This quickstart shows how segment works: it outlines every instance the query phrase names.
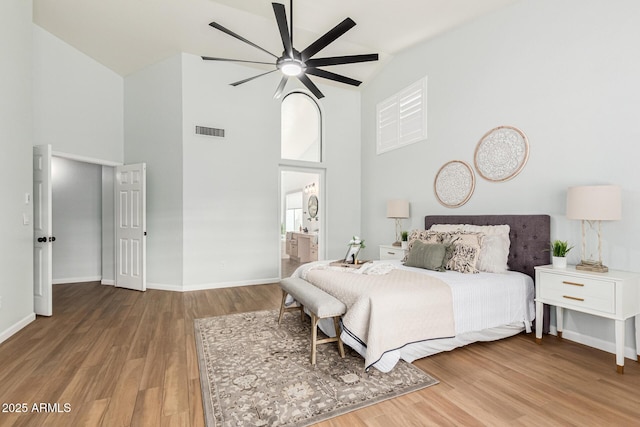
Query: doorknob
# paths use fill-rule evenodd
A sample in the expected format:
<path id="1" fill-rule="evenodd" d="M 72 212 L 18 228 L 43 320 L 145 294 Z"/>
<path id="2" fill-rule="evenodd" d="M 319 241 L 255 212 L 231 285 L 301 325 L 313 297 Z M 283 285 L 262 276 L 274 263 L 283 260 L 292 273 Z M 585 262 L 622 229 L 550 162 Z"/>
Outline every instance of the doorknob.
<path id="1" fill-rule="evenodd" d="M 39 242 L 43 243 L 47 241 L 47 238 L 45 237 L 40 237 L 36 240 Z"/>
<path id="2" fill-rule="evenodd" d="M 52 236 L 53 237 L 49 237 L 49 242 L 55 242 L 56 238 Z"/>

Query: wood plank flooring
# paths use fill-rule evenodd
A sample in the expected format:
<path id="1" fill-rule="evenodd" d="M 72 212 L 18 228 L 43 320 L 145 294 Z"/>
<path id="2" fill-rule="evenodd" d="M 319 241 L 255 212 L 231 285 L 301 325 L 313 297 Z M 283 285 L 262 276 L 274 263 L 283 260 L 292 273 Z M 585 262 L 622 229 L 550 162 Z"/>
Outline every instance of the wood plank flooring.
<path id="1" fill-rule="evenodd" d="M 240 312 L 279 308 L 280 294 L 277 284 L 181 293 L 150 290 L 143 293 L 89 283 L 54 286 L 54 317 L 40 318 L 0 345 L 0 405 L 27 403 L 28 413 L 0 413 L 0 426 L 203 426 L 204 422 L 192 319 Z M 319 426 L 423 426 L 427 425 L 476 426 L 565 426 L 640 425 L 640 364 L 627 358 L 624 375 L 616 374 L 613 355 L 553 337 L 545 337 L 541 346 L 535 344 L 532 336 L 524 334 L 497 342 L 473 344 L 464 348 L 416 361 L 415 365 L 441 380 L 441 384 L 323 422 Z M 33 403 L 60 404 L 42 412 L 33 411 Z"/>

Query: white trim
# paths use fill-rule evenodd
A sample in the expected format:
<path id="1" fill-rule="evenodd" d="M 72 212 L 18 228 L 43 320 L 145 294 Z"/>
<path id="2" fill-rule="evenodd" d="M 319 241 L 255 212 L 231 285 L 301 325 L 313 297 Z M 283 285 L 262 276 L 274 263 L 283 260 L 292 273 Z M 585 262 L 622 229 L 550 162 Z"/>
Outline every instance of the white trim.
<path id="1" fill-rule="evenodd" d="M 598 349 L 612 354 L 616 354 L 616 347 L 615 343 L 607 341 L 572 331 L 564 329 L 562 333 L 562 339 L 564 339 Z M 635 361 L 637 358 L 636 349 L 628 346 L 625 346 L 624 352 L 625 358 L 631 359 Z M 557 335 L 557 328 L 552 326 L 549 331 L 553 335 Z"/>
<path id="2" fill-rule="evenodd" d="M 112 167 L 119 166 L 123 164 L 122 162 L 115 162 L 113 161 L 94 158 L 73 154 L 55 151 L 52 151 L 52 156 L 62 158 L 88 163 L 106 166 L 110 166 Z"/>
<path id="3" fill-rule="evenodd" d="M 5 341 L 25 327 L 36 319 L 35 313 L 32 313 L 0 333 L 0 343 Z"/>
<path id="4" fill-rule="evenodd" d="M 147 282 L 147 289 L 159 290 L 177 292 L 189 292 L 193 291 L 217 289 L 248 286 L 270 284 L 280 283 L 280 278 L 266 278 L 264 279 L 260 279 L 229 282 L 209 283 L 186 285 L 177 285 L 154 283 Z"/>
<path id="5" fill-rule="evenodd" d="M 74 283 L 91 282 L 101 281 L 102 277 L 103 276 L 93 276 L 89 277 L 79 277 L 71 278 L 53 279 L 52 283 L 53 285 L 66 284 Z"/>
<path id="6" fill-rule="evenodd" d="M 101 282 L 102 285 L 114 286 L 115 284 L 115 280 L 111 279 L 102 279 Z"/>

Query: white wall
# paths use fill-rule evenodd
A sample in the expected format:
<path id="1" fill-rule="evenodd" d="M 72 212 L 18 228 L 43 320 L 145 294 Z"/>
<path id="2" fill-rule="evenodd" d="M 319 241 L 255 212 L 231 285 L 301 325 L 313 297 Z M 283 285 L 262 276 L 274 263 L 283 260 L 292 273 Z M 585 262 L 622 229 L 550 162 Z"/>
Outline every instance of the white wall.
<path id="1" fill-rule="evenodd" d="M 580 246 L 580 224 L 564 218 L 566 190 L 568 186 L 611 183 L 621 185 L 623 193 L 623 219 L 603 225 L 603 256 L 605 264 L 618 269 L 639 270 L 640 248 L 634 243 L 640 240 L 640 180 L 635 161 L 640 155 L 640 128 L 636 125 L 640 103 L 640 57 L 634 54 L 640 35 L 640 3 L 630 0 L 543 0 L 534 2 L 523 1 L 399 54 L 364 90 L 362 97 L 363 151 L 363 235 L 373 247 L 393 241 L 393 221 L 385 218 L 386 200 L 405 197 L 411 201 L 411 220 L 405 220 L 405 229 L 422 228 L 425 214 L 546 213 L 552 216 L 552 239 L 559 238 Z M 475 145 L 485 132 L 499 125 L 514 125 L 528 134 L 531 150 L 528 164 L 516 179 L 503 183 L 491 183 L 478 176 L 475 193 L 467 204 L 457 210 L 440 206 L 433 194 L 433 181 L 438 168 L 451 159 L 463 160 L 472 164 Z M 378 156 L 375 152 L 375 104 L 428 74 L 428 140 Z M 565 321 L 565 334 L 611 350 L 614 337 L 612 322 L 570 312 Z M 630 320 L 627 325 L 627 347 L 634 345 Z M 579 250 L 573 250 L 569 262 L 579 261 Z"/>
<path id="2" fill-rule="evenodd" d="M 53 234 L 56 238 L 53 248 L 53 284 L 95 281 L 102 279 L 102 267 L 102 166 L 56 157 L 52 157 L 52 196 Z"/>
<path id="3" fill-rule="evenodd" d="M 233 64 L 204 62 L 199 57 L 185 54 L 183 58 L 184 167 L 184 283 L 186 288 L 269 282 L 277 279 L 280 259 L 278 178 L 280 161 L 280 102 L 272 97 L 279 80 L 278 75 L 270 75 L 233 88 L 229 83 L 259 73 L 257 70 Z M 328 197 L 336 202 L 320 206 L 327 213 L 328 253 L 334 257 L 340 257 L 350 236 L 359 230 L 360 186 L 359 178 L 360 150 L 360 97 L 358 92 L 331 86 L 320 86 L 326 97 L 319 102 L 323 111 L 325 128 L 325 160 L 322 166 L 326 171 Z M 227 134 L 224 139 L 194 135 L 195 125 L 224 128 Z M 291 82 L 287 89 L 296 88 L 295 82 Z"/>
<path id="4" fill-rule="evenodd" d="M 125 153 L 124 158 L 126 163 L 146 162 L 147 166 L 147 279 L 149 286 L 174 288 L 182 286 L 183 256 L 183 241 L 182 200 L 183 196 L 182 135 L 182 66 L 181 55 L 175 55 L 170 58 L 126 77 L 124 104 Z"/>
<path id="5" fill-rule="evenodd" d="M 0 249 L 0 342 L 6 339 L 35 318 L 33 307 L 33 249 L 32 204 L 25 204 L 25 194 L 32 194 L 32 110 L 33 106 L 31 82 L 32 68 L 32 2 L 27 0 L 5 0 L 0 3 L 0 50 L 2 57 L 0 64 L 0 136 L 0 198 L 2 205 L 0 212 L 0 234 L 2 238 Z M 30 223 L 23 226 L 23 215 L 27 215 Z"/>
<path id="6" fill-rule="evenodd" d="M 97 159 L 118 162 L 123 162 L 123 78 L 33 23 L 34 66 L 33 71 L 34 111 L 34 145 L 51 144 L 54 152 L 67 153 Z"/>

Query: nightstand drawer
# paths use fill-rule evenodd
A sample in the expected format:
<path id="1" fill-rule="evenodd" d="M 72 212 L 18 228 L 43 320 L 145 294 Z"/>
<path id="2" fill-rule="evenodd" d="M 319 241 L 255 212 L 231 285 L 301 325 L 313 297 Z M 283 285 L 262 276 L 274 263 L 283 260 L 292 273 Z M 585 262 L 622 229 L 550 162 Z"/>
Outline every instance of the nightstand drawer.
<path id="1" fill-rule="evenodd" d="M 404 258 L 405 250 L 400 247 L 381 245 L 379 248 L 379 256 L 380 260 L 392 260 L 396 259 L 400 260 Z"/>
<path id="2" fill-rule="evenodd" d="M 552 302 L 556 302 L 563 305 L 568 305 L 610 313 L 615 313 L 615 282 L 610 281 L 575 277 L 541 272 L 540 277 L 540 295 L 542 299 Z"/>

